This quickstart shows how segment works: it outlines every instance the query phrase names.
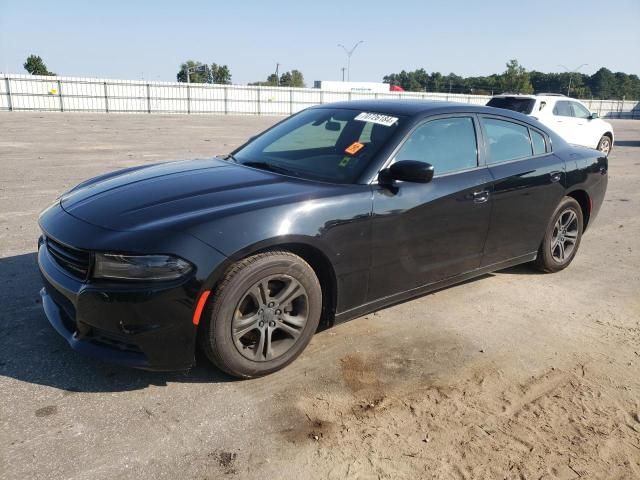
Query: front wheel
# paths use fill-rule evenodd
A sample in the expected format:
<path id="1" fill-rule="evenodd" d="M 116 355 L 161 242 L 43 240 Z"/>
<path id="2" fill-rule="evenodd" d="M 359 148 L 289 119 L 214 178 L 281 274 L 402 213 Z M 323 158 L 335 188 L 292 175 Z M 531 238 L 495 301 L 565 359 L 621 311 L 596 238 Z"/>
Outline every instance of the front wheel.
<path id="1" fill-rule="evenodd" d="M 583 231 L 583 219 L 581 207 L 573 197 L 564 197 L 556 209 L 540 246 L 534 265 L 538 270 L 551 273 L 559 271 L 567 267 L 576 255 L 581 239 Z"/>
<path id="2" fill-rule="evenodd" d="M 608 156 L 612 148 L 612 144 L 611 139 L 608 135 L 603 135 L 599 141 L 597 146 L 597 150 L 601 152 L 606 156 Z"/>
<path id="3" fill-rule="evenodd" d="M 292 362 L 307 346 L 318 326 L 322 308 L 322 291 L 315 272 L 303 259 L 288 251 L 267 251 L 241 260 L 231 267 L 213 293 L 213 298 L 208 309 L 209 315 L 200 332 L 200 343 L 209 359 L 218 367 L 231 375 L 242 378 L 258 377 L 277 371 Z"/>

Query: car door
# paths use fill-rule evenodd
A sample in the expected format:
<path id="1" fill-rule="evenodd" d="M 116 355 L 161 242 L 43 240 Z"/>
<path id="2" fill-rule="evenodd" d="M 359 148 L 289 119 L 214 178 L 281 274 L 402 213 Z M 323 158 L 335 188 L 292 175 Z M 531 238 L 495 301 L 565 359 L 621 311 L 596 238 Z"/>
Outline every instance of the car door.
<path id="1" fill-rule="evenodd" d="M 569 143 L 576 143 L 579 138 L 577 120 L 574 116 L 573 110 L 571 106 L 571 102 L 566 100 L 558 100 L 555 104 L 550 119 L 551 125 L 548 125 Z"/>
<path id="2" fill-rule="evenodd" d="M 549 138 L 541 131 L 527 124 L 510 119 L 491 116 L 480 116 L 485 146 L 486 163 L 494 180 L 492 186 L 492 210 L 489 230 L 482 265 L 487 266 L 536 254 L 548 223 L 554 210 L 563 196 L 565 189 L 565 169 L 564 162 L 552 153 Z"/>
<path id="3" fill-rule="evenodd" d="M 575 139 L 573 143 L 594 148 L 597 144 L 600 138 L 599 134 L 593 127 L 594 124 L 591 121 L 591 112 L 579 102 L 571 101 L 571 106 L 575 123 L 575 129 L 574 133 Z"/>
<path id="4" fill-rule="evenodd" d="M 412 130 L 393 155 L 392 161 L 415 160 L 431 163 L 434 167 L 434 178 L 427 184 L 400 182 L 393 186 L 373 185 L 372 264 L 368 298 L 372 300 L 442 280 L 476 268 L 480 263 L 490 218 L 490 185 L 492 179 L 486 167 L 479 164 L 478 146 L 479 126 L 474 115 L 455 115 L 429 119 Z"/>

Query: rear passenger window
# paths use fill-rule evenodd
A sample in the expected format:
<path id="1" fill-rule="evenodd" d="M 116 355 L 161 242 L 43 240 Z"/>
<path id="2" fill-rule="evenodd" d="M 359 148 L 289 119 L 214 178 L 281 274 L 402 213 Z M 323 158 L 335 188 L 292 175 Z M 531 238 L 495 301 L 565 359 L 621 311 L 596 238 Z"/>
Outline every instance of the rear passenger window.
<path id="1" fill-rule="evenodd" d="M 488 163 L 491 164 L 509 161 L 530 156 L 532 155 L 532 148 L 528 128 L 516 123 L 490 118 L 483 118 L 482 120 L 487 136 L 489 151 L 489 156 Z"/>
<path id="2" fill-rule="evenodd" d="M 555 106 L 553 110 L 553 114 L 557 116 L 561 116 L 572 117 L 573 115 L 573 111 L 572 111 L 570 103 L 567 101 L 558 101 Z"/>
<path id="3" fill-rule="evenodd" d="M 395 157 L 396 161 L 405 160 L 414 160 L 429 163 L 434 166 L 435 175 L 477 167 L 477 147 L 475 130 L 472 118 L 468 117 L 454 117 L 430 121 L 417 128 L 409 137 L 402 146 Z"/>
<path id="4" fill-rule="evenodd" d="M 546 151 L 546 142 L 544 136 L 538 132 L 534 130 L 530 130 L 533 149 L 534 155 L 544 154 Z"/>

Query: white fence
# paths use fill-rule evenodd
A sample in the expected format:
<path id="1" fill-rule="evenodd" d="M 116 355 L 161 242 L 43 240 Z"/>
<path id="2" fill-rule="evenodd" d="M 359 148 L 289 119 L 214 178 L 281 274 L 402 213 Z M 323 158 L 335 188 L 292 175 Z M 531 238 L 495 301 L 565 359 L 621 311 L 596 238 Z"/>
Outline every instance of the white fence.
<path id="1" fill-rule="evenodd" d="M 490 96 L 421 92 L 387 92 L 381 93 L 359 92 L 333 92 L 309 88 L 267 87 L 119 80 L 89 78 L 0 74 L 0 110 L 17 111 L 101 112 L 134 113 L 223 114 L 281 115 L 289 115 L 312 105 L 346 100 L 391 98 L 400 99 L 423 99 L 459 102 L 484 105 Z M 584 100 L 590 109 L 607 118 L 640 118 L 640 103 L 634 101 L 608 100 Z"/>

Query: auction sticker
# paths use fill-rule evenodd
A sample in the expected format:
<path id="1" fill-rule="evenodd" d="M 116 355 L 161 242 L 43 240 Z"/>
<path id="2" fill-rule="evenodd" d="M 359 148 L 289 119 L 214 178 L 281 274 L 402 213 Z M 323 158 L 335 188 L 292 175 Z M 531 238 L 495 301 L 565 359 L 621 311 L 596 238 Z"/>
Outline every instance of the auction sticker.
<path id="1" fill-rule="evenodd" d="M 361 143 L 357 142 L 353 142 L 352 144 L 345 149 L 345 153 L 352 155 L 354 155 L 364 147 L 365 145 Z"/>
<path id="2" fill-rule="evenodd" d="M 363 112 L 355 116 L 355 120 L 383 125 L 389 127 L 393 125 L 397 122 L 398 118 L 396 117 L 375 113 Z"/>

